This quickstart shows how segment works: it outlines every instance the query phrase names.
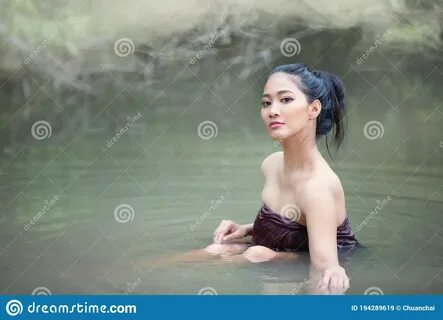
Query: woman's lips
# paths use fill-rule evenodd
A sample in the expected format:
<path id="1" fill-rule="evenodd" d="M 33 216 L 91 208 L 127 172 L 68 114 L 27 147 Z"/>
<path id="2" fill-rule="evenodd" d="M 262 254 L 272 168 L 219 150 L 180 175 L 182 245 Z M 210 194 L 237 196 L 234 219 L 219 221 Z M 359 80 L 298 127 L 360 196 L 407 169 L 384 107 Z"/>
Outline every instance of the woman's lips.
<path id="1" fill-rule="evenodd" d="M 273 129 L 281 127 L 283 124 L 284 126 L 284 123 L 278 122 L 273 122 L 268 126 L 272 129 Z"/>

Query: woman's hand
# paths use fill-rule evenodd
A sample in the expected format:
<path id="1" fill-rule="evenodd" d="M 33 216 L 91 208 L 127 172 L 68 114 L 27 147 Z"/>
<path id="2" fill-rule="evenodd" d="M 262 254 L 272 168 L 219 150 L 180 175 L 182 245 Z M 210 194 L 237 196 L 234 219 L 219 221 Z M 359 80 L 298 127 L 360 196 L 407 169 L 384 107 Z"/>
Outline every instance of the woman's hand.
<path id="1" fill-rule="evenodd" d="M 231 220 L 223 220 L 214 232 L 214 237 L 213 239 L 214 243 L 221 243 L 224 241 L 240 239 L 246 237 L 248 233 L 248 229 L 247 225 L 240 225 Z"/>
<path id="2" fill-rule="evenodd" d="M 338 265 L 333 265 L 327 267 L 321 272 L 319 281 L 317 283 L 317 287 L 320 289 L 343 289 L 345 290 L 349 288 L 349 279 L 346 273 L 344 268 Z"/>

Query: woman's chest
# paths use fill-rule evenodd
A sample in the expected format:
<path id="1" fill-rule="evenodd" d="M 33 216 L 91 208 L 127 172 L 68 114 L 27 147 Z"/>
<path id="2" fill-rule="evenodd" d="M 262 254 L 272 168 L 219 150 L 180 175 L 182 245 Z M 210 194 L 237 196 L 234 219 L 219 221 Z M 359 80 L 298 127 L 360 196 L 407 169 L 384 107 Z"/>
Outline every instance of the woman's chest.
<path id="1" fill-rule="evenodd" d="M 296 181 L 283 178 L 281 179 L 274 178 L 272 179 L 266 179 L 261 196 L 263 202 L 275 212 L 281 214 L 285 214 L 285 212 L 290 212 L 297 222 L 304 224 L 305 219 L 300 205 L 303 200 L 303 192 L 300 181 Z"/>

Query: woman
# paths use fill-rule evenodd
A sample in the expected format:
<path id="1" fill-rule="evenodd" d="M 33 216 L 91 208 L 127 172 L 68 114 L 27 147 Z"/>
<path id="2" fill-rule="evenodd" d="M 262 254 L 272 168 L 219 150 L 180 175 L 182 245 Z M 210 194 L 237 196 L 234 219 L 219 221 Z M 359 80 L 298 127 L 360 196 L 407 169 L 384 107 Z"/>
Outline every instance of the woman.
<path id="1" fill-rule="evenodd" d="M 239 254 L 250 261 L 259 262 L 273 260 L 288 256 L 289 252 L 308 250 L 312 267 L 319 273 L 317 286 L 321 288 L 349 288 L 349 280 L 344 269 L 339 265 L 338 252 L 358 245 L 346 214 L 344 193 L 339 179 L 319 152 L 316 141 L 320 137 L 333 131 L 333 140 L 338 149 L 345 135 L 344 117 L 345 113 L 344 90 L 342 82 L 334 75 L 321 71 L 314 70 L 302 64 L 290 64 L 277 67 L 271 73 L 266 82 L 262 99 L 261 117 L 272 139 L 277 140 L 282 144 L 283 152 L 276 152 L 266 157 L 261 166 L 265 181 L 261 197 L 263 204 L 254 222 L 250 224 L 240 225 L 232 221 L 223 220 L 214 233 L 214 243 L 203 249 L 213 255 L 232 255 Z M 252 245 L 228 243 L 241 239 L 252 234 Z"/>

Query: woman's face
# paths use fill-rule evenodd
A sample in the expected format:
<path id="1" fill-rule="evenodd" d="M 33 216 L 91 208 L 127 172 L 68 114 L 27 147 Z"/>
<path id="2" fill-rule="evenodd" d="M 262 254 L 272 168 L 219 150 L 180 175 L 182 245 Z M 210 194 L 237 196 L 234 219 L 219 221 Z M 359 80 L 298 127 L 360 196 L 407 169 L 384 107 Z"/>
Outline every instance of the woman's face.
<path id="1" fill-rule="evenodd" d="M 307 127 L 314 115 L 314 121 L 317 112 L 312 113 L 312 110 L 306 96 L 298 87 L 294 81 L 295 77 L 286 73 L 278 72 L 269 77 L 265 85 L 262 100 L 261 116 L 268 131 L 274 140 L 281 140 L 298 133 Z"/>

